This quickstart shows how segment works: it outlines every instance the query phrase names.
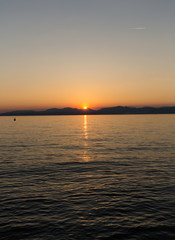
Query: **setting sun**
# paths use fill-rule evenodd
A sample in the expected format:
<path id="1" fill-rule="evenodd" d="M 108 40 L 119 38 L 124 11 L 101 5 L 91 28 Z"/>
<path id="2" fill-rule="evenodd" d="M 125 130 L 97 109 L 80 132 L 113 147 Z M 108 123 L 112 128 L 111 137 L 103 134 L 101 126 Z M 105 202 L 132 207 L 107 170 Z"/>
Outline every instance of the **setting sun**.
<path id="1" fill-rule="evenodd" d="M 82 108 L 85 110 L 88 108 L 85 106 Z"/>

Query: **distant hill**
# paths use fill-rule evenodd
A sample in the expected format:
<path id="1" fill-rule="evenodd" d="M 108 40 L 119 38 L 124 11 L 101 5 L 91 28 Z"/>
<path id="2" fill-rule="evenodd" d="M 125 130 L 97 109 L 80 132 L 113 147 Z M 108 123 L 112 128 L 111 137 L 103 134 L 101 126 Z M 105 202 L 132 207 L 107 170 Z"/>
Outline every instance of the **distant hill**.
<path id="1" fill-rule="evenodd" d="M 8 112 L 2 113 L 1 112 L 0 116 L 26 116 L 45 115 L 84 115 L 85 113 L 88 114 L 92 114 L 96 111 L 91 109 L 82 110 L 84 109 L 70 108 L 68 107 L 66 108 L 59 109 L 55 108 L 49 109 L 42 111 L 24 110 L 20 110 Z"/>
<path id="2" fill-rule="evenodd" d="M 175 107 L 161 107 L 157 108 L 153 107 L 143 107 L 139 108 L 133 107 L 128 107 L 118 106 L 116 107 L 112 107 L 99 109 L 97 112 L 99 114 L 174 114 L 175 112 Z"/>
<path id="3" fill-rule="evenodd" d="M 122 106 L 118 106 L 114 107 L 102 108 L 98 110 L 94 110 L 89 108 L 85 110 L 84 109 L 70 108 L 69 107 L 60 109 L 55 108 L 49 109 L 42 111 L 24 110 L 20 110 L 2 113 L 1 112 L 0 116 L 26 116 L 45 115 L 84 115 L 84 114 L 88 115 L 113 114 L 175 114 L 175 106 L 171 107 L 157 107 L 159 108 L 153 107 L 139 107 L 141 108 Z"/>

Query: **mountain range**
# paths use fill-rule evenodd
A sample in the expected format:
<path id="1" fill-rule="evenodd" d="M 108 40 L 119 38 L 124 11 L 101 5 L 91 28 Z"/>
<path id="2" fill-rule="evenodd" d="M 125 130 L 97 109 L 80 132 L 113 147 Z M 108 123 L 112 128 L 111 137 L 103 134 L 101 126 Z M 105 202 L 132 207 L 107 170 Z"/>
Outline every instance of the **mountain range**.
<path id="1" fill-rule="evenodd" d="M 84 109 L 72 108 L 66 107 L 68 108 L 60 108 L 62 109 L 56 108 L 48 109 L 43 111 L 25 110 L 20 110 L 2 113 L 1 112 L 0 116 L 26 116 L 45 115 L 91 115 L 110 114 L 175 114 L 175 106 L 163 107 L 137 107 L 117 106 L 115 107 L 111 107 L 103 108 L 96 110 L 94 110 L 89 108 L 85 110 Z"/>

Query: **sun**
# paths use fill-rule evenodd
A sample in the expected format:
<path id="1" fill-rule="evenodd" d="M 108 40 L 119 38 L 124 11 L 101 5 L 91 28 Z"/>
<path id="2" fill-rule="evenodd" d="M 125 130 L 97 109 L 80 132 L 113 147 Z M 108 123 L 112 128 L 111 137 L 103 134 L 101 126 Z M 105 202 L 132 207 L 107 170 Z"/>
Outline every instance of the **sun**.
<path id="1" fill-rule="evenodd" d="M 84 106 L 83 109 L 86 110 L 87 110 L 87 106 Z"/>

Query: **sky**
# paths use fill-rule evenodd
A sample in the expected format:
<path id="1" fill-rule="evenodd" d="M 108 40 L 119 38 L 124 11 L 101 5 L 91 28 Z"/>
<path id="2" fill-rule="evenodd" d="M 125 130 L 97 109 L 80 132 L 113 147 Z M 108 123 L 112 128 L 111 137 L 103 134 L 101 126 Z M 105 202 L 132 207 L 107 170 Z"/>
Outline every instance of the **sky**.
<path id="1" fill-rule="evenodd" d="M 0 0 L 0 112 L 22 109 L 34 109 L 38 110 L 50 108 L 75 107 L 80 108 L 84 106 L 96 109 L 111 106 L 170 106 L 175 105 L 175 70 L 174 66 L 175 60 L 175 0 L 57 0 Z"/>

